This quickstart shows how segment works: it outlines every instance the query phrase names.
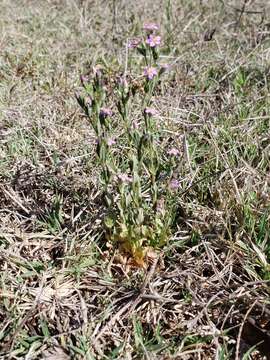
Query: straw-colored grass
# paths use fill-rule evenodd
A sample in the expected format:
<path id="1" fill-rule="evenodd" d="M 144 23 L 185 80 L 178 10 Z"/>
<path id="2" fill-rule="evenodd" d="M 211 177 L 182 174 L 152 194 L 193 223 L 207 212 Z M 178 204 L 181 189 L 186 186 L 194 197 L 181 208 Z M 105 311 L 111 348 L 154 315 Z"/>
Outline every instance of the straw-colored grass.
<path id="1" fill-rule="evenodd" d="M 23 0 L 0 0 L 0 267 L 0 359 L 185 359 L 269 359 L 269 313 L 270 249 L 269 242 L 270 190 L 269 163 L 270 138 L 269 57 L 270 31 L 269 23 L 270 9 L 268 1 L 176 0 L 157 1 Z M 127 39 L 137 35 L 145 21 L 157 22 L 167 51 L 163 61 L 172 64 L 168 80 L 155 99 L 155 106 L 160 115 L 159 121 L 166 130 L 166 139 L 177 142 L 182 151 L 180 161 L 183 188 L 179 195 L 177 228 L 163 251 L 150 253 L 148 269 L 132 268 L 128 258 L 107 245 L 103 235 L 102 222 L 104 210 L 95 162 L 94 134 L 76 102 L 75 93 L 80 87 L 79 75 L 88 71 L 101 57 L 114 68 L 125 61 Z"/>

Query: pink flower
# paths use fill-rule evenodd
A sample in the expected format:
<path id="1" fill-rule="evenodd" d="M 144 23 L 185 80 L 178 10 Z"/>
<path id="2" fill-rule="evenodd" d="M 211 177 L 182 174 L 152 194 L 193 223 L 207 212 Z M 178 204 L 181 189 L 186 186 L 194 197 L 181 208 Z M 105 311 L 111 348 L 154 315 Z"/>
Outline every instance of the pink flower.
<path id="1" fill-rule="evenodd" d="M 179 155 L 180 152 L 179 151 L 177 148 L 170 148 L 172 149 L 168 150 L 167 154 L 170 155 L 175 156 Z"/>
<path id="2" fill-rule="evenodd" d="M 133 127 L 133 129 L 139 129 L 139 125 L 137 121 L 135 121 L 137 120 L 133 121 L 132 125 Z"/>
<path id="3" fill-rule="evenodd" d="M 153 23 L 145 23 L 143 27 L 144 30 L 153 32 L 154 31 L 159 29 L 159 26 L 157 24 Z"/>
<path id="4" fill-rule="evenodd" d="M 150 116 L 154 116 L 158 114 L 156 110 L 153 108 L 145 108 L 144 112 Z"/>
<path id="5" fill-rule="evenodd" d="M 128 82 L 125 77 L 120 77 L 118 81 L 118 85 L 119 85 L 121 91 L 123 91 L 127 96 L 129 91 L 129 86 Z"/>
<path id="6" fill-rule="evenodd" d="M 89 82 L 89 77 L 84 75 L 81 75 L 80 78 L 81 83 L 83 86 Z"/>
<path id="7" fill-rule="evenodd" d="M 157 36 L 150 34 L 147 39 L 146 42 L 150 47 L 155 47 L 159 45 L 160 45 L 161 39 L 161 37 L 159 36 Z"/>
<path id="8" fill-rule="evenodd" d="M 175 190 L 179 188 L 180 184 L 178 180 L 176 179 L 172 179 L 169 184 L 169 186 L 171 190 Z"/>
<path id="9" fill-rule="evenodd" d="M 158 73 L 156 68 L 152 67 L 146 67 L 144 70 L 144 75 L 148 78 L 146 79 L 151 80 L 156 76 L 157 76 Z"/>
<path id="10" fill-rule="evenodd" d="M 114 138 L 110 138 L 108 139 L 107 140 L 107 145 L 110 146 L 114 145 L 116 142 Z"/>
<path id="11" fill-rule="evenodd" d="M 118 81 L 118 84 L 123 87 L 128 87 L 128 83 L 125 77 L 121 76 Z"/>
<path id="12" fill-rule="evenodd" d="M 100 116 L 103 118 L 105 118 L 109 116 L 112 116 L 113 114 L 112 110 L 108 108 L 101 108 L 100 112 Z"/>
<path id="13" fill-rule="evenodd" d="M 128 43 L 128 48 L 135 48 L 141 43 L 141 39 L 137 38 L 133 38 L 135 39 L 130 39 Z"/>
<path id="14" fill-rule="evenodd" d="M 120 173 L 119 175 L 118 173 L 118 178 L 121 182 L 126 183 L 130 183 L 134 180 L 133 179 L 130 175 L 129 177 L 126 173 Z"/>

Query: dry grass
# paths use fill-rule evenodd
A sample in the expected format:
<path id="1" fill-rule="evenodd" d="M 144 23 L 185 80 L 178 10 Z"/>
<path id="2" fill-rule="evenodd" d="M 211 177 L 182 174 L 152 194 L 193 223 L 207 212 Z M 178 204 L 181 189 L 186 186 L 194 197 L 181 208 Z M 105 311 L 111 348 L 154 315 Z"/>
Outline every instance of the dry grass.
<path id="1" fill-rule="evenodd" d="M 198 1 L 129 1 L 0 0 L 1 13 L 0 18 L 0 214 L 0 359 L 7 359 L 234 359 L 269 359 L 270 324 L 269 317 L 270 246 L 269 241 L 270 192 L 269 161 L 270 137 L 269 58 L 270 30 L 269 23 L 270 9 L 268 1 Z M 102 57 L 116 67 L 124 60 L 126 38 L 136 35 L 145 19 L 161 23 L 161 31 L 171 55 L 163 60 L 174 64 L 167 82 L 156 97 L 156 105 L 172 139 L 176 139 L 183 150 L 181 165 L 183 191 L 179 197 L 178 230 L 161 254 L 153 254 L 147 270 L 131 268 L 123 256 L 105 246 L 101 226 L 101 219 L 104 211 L 94 162 L 93 135 L 76 102 L 74 94 L 79 87 L 79 75 Z"/>

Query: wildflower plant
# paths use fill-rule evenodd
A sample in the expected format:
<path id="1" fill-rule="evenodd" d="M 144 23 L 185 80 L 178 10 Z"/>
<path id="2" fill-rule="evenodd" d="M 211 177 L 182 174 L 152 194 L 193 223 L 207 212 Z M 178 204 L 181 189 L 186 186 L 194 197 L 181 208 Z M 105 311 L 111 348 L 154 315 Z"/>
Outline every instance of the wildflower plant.
<path id="1" fill-rule="evenodd" d="M 79 104 L 90 121 L 96 135 L 96 155 L 100 170 L 100 183 L 103 187 L 106 210 L 104 218 L 104 227 L 107 240 L 113 243 L 124 252 L 131 255 L 137 265 L 144 266 L 148 248 L 159 248 L 166 244 L 171 234 L 174 217 L 175 195 L 181 185 L 177 177 L 177 159 L 180 155 L 179 150 L 174 147 L 163 151 L 160 142 L 161 135 L 158 123 L 159 114 L 154 107 L 155 91 L 162 80 L 162 76 L 167 67 L 159 63 L 160 55 L 161 37 L 157 34 L 158 26 L 152 23 L 144 25 L 145 39 L 134 39 L 129 42 L 128 47 L 130 52 L 136 51 L 141 55 L 139 83 L 126 74 L 111 76 L 105 67 L 97 66 L 90 77 L 81 77 L 81 82 L 84 90 L 77 98 Z M 141 116 L 139 120 L 134 118 L 134 104 L 139 102 L 141 110 Z M 116 131 L 119 127 L 120 122 L 120 135 L 116 136 Z"/>

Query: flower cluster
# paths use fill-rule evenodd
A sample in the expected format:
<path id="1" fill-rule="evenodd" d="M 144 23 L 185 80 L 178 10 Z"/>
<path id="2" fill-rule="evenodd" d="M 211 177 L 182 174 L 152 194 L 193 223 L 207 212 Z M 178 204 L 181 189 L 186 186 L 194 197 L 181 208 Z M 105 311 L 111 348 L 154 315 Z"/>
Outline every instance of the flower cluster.
<path id="1" fill-rule="evenodd" d="M 133 38 L 135 39 L 130 39 L 128 43 L 128 48 L 135 49 L 133 48 L 139 47 L 137 46 L 141 43 L 141 39 L 137 38 Z"/>
<path id="2" fill-rule="evenodd" d="M 154 77 L 158 75 L 158 72 L 156 68 L 154 67 L 149 67 L 151 66 L 147 67 L 144 70 L 144 75 L 148 80 L 152 80 Z"/>
<path id="3" fill-rule="evenodd" d="M 180 152 L 176 147 L 170 147 L 164 157 L 160 140 L 163 136 L 159 122 L 160 116 L 154 105 L 156 90 L 162 79 L 162 75 L 168 68 L 168 64 L 159 65 L 161 36 L 156 33 L 159 29 L 158 25 L 152 22 L 144 24 L 143 30 L 147 33 L 144 37 L 130 39 L 127 46 L 140 54 L 142 61 L 138 63 L 143 74 L 137 81 L 132 80 L 132 75 L 127 72 L 119 74 L 112 78 L 112 71 L 107 71 L 105 66 L 98 65 L 93 68 L 93 73 L 89 76 L 81 76 L 81 82 L 86 96 L 77 96 L 78 102 L 88 118 L 96 134 L 96 152 L 97 160 L 100 170 L 100 182 L 104 192 L 102 197 L 105 201 L 106 213 L 104 218 L 105 236 L 110 243 L 116 243 L 119 248 L 133 257 L 137 264 L 143 265 L 145 260 L 145 252 L 148 246 L 160 247 L 166 243 L 171 231 L 171 221 L 174 209 L 174 197 L 180 186 L 177 174 L 177 164 Z M 140 103 L 141 112 L 135 111 Z M 135 113 L 141 115 L 135 117 Z"/>
<path id="4" fill-rule="evenodd" d="M 107 145 L 110 146 L 117 144 L 116 143 L 115 139 L 113 138 L 108 138 L 107 141 Z"/>
<path id="5" fill-rule="evenodd" d="M 151 47 L 155 47 L 159 45 L 160 45 L 161 41 L 161 37 L 160 36 L 156 36 L 152 34 L 150 34 L 146 40 L 146 43 Z"/>
<path id="6" fill-rule="evenodd" d="M 108 117 L 113 115 L 113 113 L 111 109 L 109 108 L 101 108 L 100 112 L 100 116 L 104 118 Z"/>
<path id="7" fill-rule="evenodd" d="M 159 29 L 159 26 L 157 24 L 153 23 L 144 23 L 143 28 L 145 30 L 151 32 L 153 32 Z"/>
<path id="8" fill-rule="evenodd" d="M 169 184 L 169 186 L 171 190 L 175 190 L 179 188 L 180 184 L 178 180 L 176 179 L 172 179 Z"/>
<path id="9" fill-rule="evenodd" d="M 122 173 L 118 174 L 118 179 L 123 183 L 132 183 L 133 179 L 133 178 L 125 173 Z"/>
<path id="10" fill-rule="evenodd" d="M 154 108 L 150 108 L 148 107 L 144 109 L 144 113 L 150 116 L 154 116 L 158 114 L 158 113 Z"/>
<path id="11" fill-rule="evenodd" d="M 167 154 L 172 156 L 176 156 L 179 155 L 179 150 L 178 149 L 173 147 L 174 148 L 172 148 L 169 150 L 168 150 Z"/>

